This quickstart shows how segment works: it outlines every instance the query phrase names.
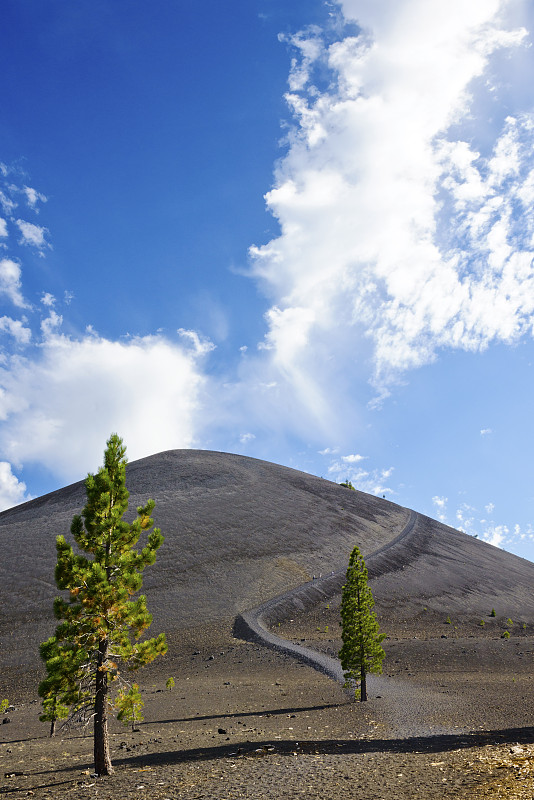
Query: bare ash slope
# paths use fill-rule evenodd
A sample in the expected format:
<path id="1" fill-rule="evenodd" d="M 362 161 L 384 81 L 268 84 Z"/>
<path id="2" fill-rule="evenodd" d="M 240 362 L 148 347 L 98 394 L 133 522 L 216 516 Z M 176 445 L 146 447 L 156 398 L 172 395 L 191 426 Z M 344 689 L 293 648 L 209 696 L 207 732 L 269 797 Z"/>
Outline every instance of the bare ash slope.
<path id="1" fill-rule="evenodd" d="M 156 502 L 154 517 L 166 538 L 155 565 L 146 571 L 144 586 L 154 618 L 153 631 L 172 631 L 230 617 L 323 572 L 342 568 L 354 543 L 368 554 L 395 537 L 405 524 L 407 510 L 369 495 L 349 491 L 331 482 L 297 471 L 247 457 L 209 451 L 173 450 L 132 462 L 126 471 L 132 511 L 151 496 Z M 68 537 L 72 516 L 80 511 L 86 500 L 82 481 L 0 514 L 0 650 L 3 668 L 36 665 L 36 646 L 53 631 L 52 601 L 57 592 L 54 582 L 55 538 L 60 532 Z"/>

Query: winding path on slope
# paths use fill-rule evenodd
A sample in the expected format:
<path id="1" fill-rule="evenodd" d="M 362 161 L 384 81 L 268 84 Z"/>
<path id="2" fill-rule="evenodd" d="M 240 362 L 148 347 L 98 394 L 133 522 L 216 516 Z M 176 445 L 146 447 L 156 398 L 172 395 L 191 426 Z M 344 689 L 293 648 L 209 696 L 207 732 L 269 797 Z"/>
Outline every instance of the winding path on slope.
<path id="1" fill-rule="evenodd" d="M 321 602 L 327 601 L 340 592 L 346 577 L 346 570 L 341 570 L 323 578 L 316 579 L 293 589 L 268 601 L 256 608 L 237 616 L 234 626 L 234 634 L 240 638 L 250 641 L 254 641 L 275 650 L 289 655 L 343 684 L 344 678 L 339 660 L 279 637 L 268 628 L 274 624 L 289 619 L 292 615 L 309 609 Z M 395 550 L 400 548 L 412 534 L 420 515 L 410 510 L 408 521 L 398 536 L 366 558 L 366 563 L 370 577 L 374 577 L 388 570 L 388 565 L 398 560 Z"/>
<path id="2" fill-rule="evenodd" d="M 234 635 L 245 640 L 253 641 L 281 653 L 286 654 L 319 671 L 338 682 L 344 685 L 344 675 L 339 660 L 279 637 L 270 630 L 269 626 L 288 619 L 295 614 L 310 609 L 320 602 L 327 601 L 340 592 L 346 577 L 346 572 L 342 570 L 323 578 L 314 580 L 270 600 L 258 607 L 237 616 L 234 627 Z M 389 736 L 423 737 L 455 733 L 468 732 L 470 728 L 465 728 L 437 725 L 435 721 L 441 708 L 446 709 L 450 701 L 438 692 L 418 687 L 401 680 L 370 675 L 368 679 L 368 689 L 376 697 L 381 698 L 381 709 L 388 722 Z M 425 540 L 424 524 L 417 530 L 422 518 L 415 512 L 410 510 L 408 519 L 400 534 L 390 542 L 377 550 L 365 559 L 370 578 L 375 578 L 404 568 L 416 558 L 422 544 Z"/>

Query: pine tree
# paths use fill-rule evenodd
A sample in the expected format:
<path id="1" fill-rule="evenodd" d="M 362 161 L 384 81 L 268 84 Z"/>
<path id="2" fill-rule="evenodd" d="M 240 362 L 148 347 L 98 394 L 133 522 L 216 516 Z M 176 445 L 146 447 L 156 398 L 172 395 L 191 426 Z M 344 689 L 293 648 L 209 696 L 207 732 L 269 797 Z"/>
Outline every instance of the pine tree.
<path id="1" fill-rule="evenodd" d="M 80 552 L 76 552 L 63 536 L 58 536 L 55 577 L 58 588 L 69 592 L 69 600 L 57 596 L 53 610 L 59 622 L 55 635 L 41 646 L 41 656 L 46 661 L 47 676 L 38 688 L 48 720 L 52 719 L 57 709 L 67 707 L 80 716 L 92 714 L 94 727 L 94 771 L 100 775 L 112 773 L 107 725 L 110 685 L 119 677 L 121 666 L 134 671 L 168 650 L 164 633 L 150 640 L 138 641 L 153 621 L 143 595 L 130 599 L 141 589 L 143 569 L 154 562 L 163 537 L 159 529 L 150 530 L 154 524 L 151 516 L 155 503 L 151 500 L 137 510 L 137 518 L 131 525 L 122 519 L 127 509 L 129 493 L 125 485 L 126 451 L 121 439 L 114 433 L 108 441 L 103 464 L 96 475 L 89 474 L 85 482 L 87 502 L 81 514 L 74 517 L 70 530 Z M 143 531 L 148 533 L 146 544 L 141 550 L 134 549 Z"/>
<path id="2" fill-rule="evenodd" d="M 115 703 L 115 707 L 117 710 L 117 718 L 125 724 L 131 723 L 132 731 L 135 731 L 135 724 L 143 720 L 142 709 L 144 705 L 139 688 L 139 684 L 135 683 L 129 689 L 123 688 L 119 690 Z"/>
<path id="3" fill-rule="evenodd" d="M 346 681 L 346 686 L 356 683 L 355 692 L 356 698 L 359 692 L 361 702 L 367 700 L 366 676 L 370 673 L 380 674 L 382 670 L 382 661 L 385 655 L 381 644 L 386 634 L 379 634 L 379 625 L 373 610 L 374 602 L 371 590 L 368 584 L 368 572 L 358 547 L 354 547 L 350 557 L 346 578 L 346 583 L 343 587 L 341 609 L 343 644 L 339 654 Z"/>

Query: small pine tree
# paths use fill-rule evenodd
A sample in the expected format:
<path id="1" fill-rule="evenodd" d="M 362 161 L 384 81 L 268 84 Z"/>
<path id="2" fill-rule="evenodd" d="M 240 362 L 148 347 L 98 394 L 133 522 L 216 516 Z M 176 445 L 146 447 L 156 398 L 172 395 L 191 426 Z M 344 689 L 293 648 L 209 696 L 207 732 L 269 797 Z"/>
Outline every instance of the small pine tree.
<path id="1" fill-rule="evenodd" d="M 355 488 L 351 482 L 347 478 L 345 481 L 340 483 L 340 485 L 353 491 L 356 491 Z"/>
<path id="2" fill-rule="evenodd" d="M 131 723 L 133 732 L 135 729 L 135 724 L 142 721 L 144 718 L 141 711 L 144 706 L 138 684 L 134 683 L 129 689 L 123 688 L 119 691 L 115 703 L 115 707 L 118 711 L 117 715 L 117 719 L 127 724 Z"/>
<path id="3" fill-rule="evenodd" d="M 61 648 L 58 643 L 56 637 L 52 637 L 47 641 L 40 645 L 40 655 L 47 665 L 47 676 L 39 685 L 39 694 L 42 699 L 43 713 L 40 717 L 40 721 L 50 721 L 50 737 L 55 736 L 56 721 L 68 718 L 70 711 L 69 698 L 74 706 L 78 699 L 78 684 L 76 680 L 78 670 L 73 668 L 72 657 L 77 655 L 72 649 Z"/>
<path id="4" fill-rule="evenodd" d="M 55 635 L 41 646 L 40 653 L 46 664 L 47 676 L 39 688 L 47 718 L 51 719 L 64 705 L 81 714 L 88 713 L 93 717 L 95 772 L 100 775 L 112 773 L 107 726 L 110 684 L 119 677 L 119 663 L 134 670 L 152 661 L 167 650 L 165 634 L 149 640 L 138 641 L 153 621 L 143 595 L 130 599 L 141 589 L 143 569 L 154 562 L 163 538 L 158 528 L 150 532 L 153 525 L 151 514 L 155 504 L 152 500 L 137 509 L 137 518 L 131 525 L 122 519 L 127 509 L 129 493 L 125 485 L 125 448 L 120 438 L 114 433 L 108 441 L 103 465 L 96 475 L 89 475 L 86 481 L 87 502 L 81 516 L 75 516 L 70 530 L 80 551 L 88 555 L 77 554 L 63 536 L 58 536 L 56 545 L 58 557 L 55 573 L 57 588 L 69 591 L 69 599 L 55 598 L 54 611 L 59 621 Z M 140 551 L 135 548 L 142 532 L 149 532 L 147 542 Z"/>
<path id="5" fill-rule="evenodd" d="M 342 638 L 343 644 L 339 654 L 346 681 L 346 686 L 356 683 L 354 696 L 359 696 L 361 701 L 367 701 L 366 675 L 370 673 L 380 674 L 382 670 L 382 661 L 385 655 L 381 644 L 386 634 L 379 634 L 379 625 L 373 610 L 374 602 L 371 590 L 368 584 L 368 572 L 359 549 L 355 547 L 351 554 L 346 576 L 346 582 L 342 591 L 341 616 L 342 622 Z"/>

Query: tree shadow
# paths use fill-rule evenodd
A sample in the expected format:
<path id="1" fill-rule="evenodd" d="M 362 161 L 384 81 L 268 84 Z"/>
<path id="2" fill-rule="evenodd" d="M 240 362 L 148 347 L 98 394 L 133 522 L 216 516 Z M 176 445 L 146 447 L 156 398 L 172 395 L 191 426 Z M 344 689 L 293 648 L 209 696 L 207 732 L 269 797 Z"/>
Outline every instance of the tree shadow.
<path id="1" fill-rule="evenodd" d="M 144 754 L 122 758 L 114 758 L 114 764 L 118 766 L 177 764 L 193 761 L 246 757 L 264 757 L 272 753 L 278 755 L 347 755 L 371 753 L 397 753 L 402 754 L 425 753 L 438 753 L 489 745 L 518 744 L 534 743 L 534 727 L 525 727 L 486 731 L 479 731 L 460 734 L 445 734 L 388 739 L 361 739 L 355 740 L 335 739 L 307 740 L 303 741 L 271 739 L 257 742 L 243 741 L 226 745 L 177 751 Z"/>
<path id="2" fill-rule="evenodd" d="M 154 752 L 124 757 L 113 756 L 113 767 L 147 767 L 168 766 L 198 761 L 247 758 L 267 758 L 271 755 L 282 756 L 307 755 L 352 755 L 378 753 L 403 754 L 432 754 L 490 745 L 515 744 L 529 744 L 534 742 L 534 727 L 525 727 L 486 731 L 478 731 L 459 734 L 445 734 L 387 739 L 360 739 L 356 740 L 336 739 L 307 740 L 299 741 L 292 739 L 280 740 L 274 739 L 252 742 L 245 740 L 217 746 L 171 751 Z M 79 764 L 63 767 L 64 772 L 79 771 L 85 768 L 91 768 L 91 764 Z M 35 774 L 43 775 L 55 770 L 45 770 Z"/>
<path id="3" fill-rule="evenodd" d="M 334 703 L 317 705 L 306 707 L 290 707 L 279 709 L 273 709 L 257 711 L 252 711 L 196 716 L 181 718 L 150 720 L 152 721 L 142 723 L 143 727 L 150 725 L 178 723 L 222 719 L 233 719 L 247 717 L 267 717 L 280 715 L 293 714 L 311 711 L 318 711 L 333 708 L 338 708 L 342 706 L 351 704 L 351 702 Z"/>

